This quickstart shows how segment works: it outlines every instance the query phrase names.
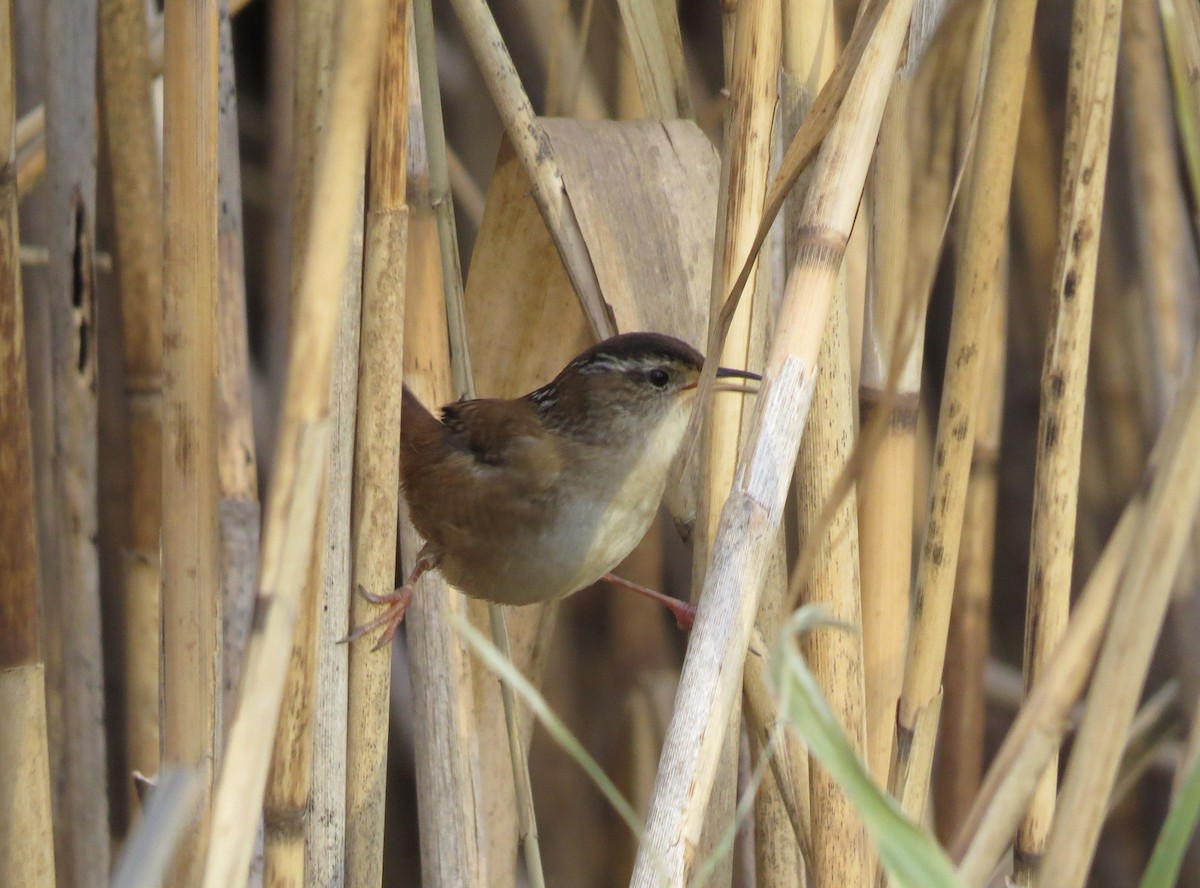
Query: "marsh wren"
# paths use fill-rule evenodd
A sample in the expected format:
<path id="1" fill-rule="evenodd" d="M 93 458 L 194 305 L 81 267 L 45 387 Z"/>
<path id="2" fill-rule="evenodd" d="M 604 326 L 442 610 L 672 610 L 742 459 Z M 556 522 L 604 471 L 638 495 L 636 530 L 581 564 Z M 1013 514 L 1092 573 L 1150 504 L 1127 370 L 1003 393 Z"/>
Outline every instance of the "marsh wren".
<path id="1" fill-rule="evenodd" d="M 630 553 L 647 531 L 662 498 L 670 466 L 682 442 L 703 361 L 699 351 L 677 338 L 653 333 L 630 333 L 604 340 L 576 357 L 548 384 L 520 398 L 463 400 L 442 407 L 440 422 L 405 387 L 401 423 L 401 477 L 413 524 L 426 541 L 405 586 L 387 595 L 359 594 L 388 608 L 378 618 L 352 631 L 347 642 L 382 626 L 379 647 L 392 639 L 411 600 L 415 581 L 427 569 L 438 568 L 449 583 L 470 596 L 510 606 L 558 600 L 606 577 L 680 609 L 680 602 L 611 577 L 608 573 Z M 720 367 L 716 377 L 760 380 L 757 374 Z M 673 607 L 679 620 L 685 611 Z"/>

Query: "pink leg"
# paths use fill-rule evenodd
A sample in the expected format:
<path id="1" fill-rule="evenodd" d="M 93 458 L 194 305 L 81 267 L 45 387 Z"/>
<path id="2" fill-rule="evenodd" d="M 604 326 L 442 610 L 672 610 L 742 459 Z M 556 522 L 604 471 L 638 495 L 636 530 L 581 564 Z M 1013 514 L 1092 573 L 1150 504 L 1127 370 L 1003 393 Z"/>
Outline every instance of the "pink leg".
<path id="1" fill-rule="evenodd" d="M 435 568 L 440 560 L 434 555 L 428 554 L 423 548 L 405 585 L 394 591 L 383 595 L 372 594 L 359 584 L 356 590 L 359 595 L 372 604 L 387 605 L 383 613 L 366 623 L 356 627 L 337 643 L 350 643 L 377 629 L 382 627 L 383 631 L 372 650 L 378 650 L 391 642 L 404 619 L 408 607 L 412 600 L 416 582 L 425 571 Z"/>
<path id="2" fill-rule="evenodd" d="M 694 606 L 651 589 L 616 576 L 611 573 L 607 573 L 601 579 L 614 585 L 625 588 L 659 603 L 668 608 L 674 616 L 679 628 L 690 631 L 694 623 L 696 610 Z"/>

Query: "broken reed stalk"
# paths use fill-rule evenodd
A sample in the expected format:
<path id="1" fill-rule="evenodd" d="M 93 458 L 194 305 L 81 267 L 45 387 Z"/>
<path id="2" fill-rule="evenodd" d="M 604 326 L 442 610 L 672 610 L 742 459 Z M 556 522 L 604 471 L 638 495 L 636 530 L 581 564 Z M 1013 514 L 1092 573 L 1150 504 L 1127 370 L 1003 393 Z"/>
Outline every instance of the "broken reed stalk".
<path id="1" fill-rule="evenodd" d="M 475 382 L 467 334 L 463 283 L 451 193 L 440 90 L 436 60 L 431 0 L 417 0 L 413 11 L 423 126 L 426 138 L 429 196 L 436 217 L 442 282 L 454 388 L 458 397 L 475 398 Z M 533 803 L 527 752 L 519 722 L 520 710 L 511 685 L 502 681 L 499 686 L 506 731 L 509 768 L 512 774 L 517 831 L 532 888 L 545 888 L 542 860 Z M 504 824 L 494 821 L 491 827 L 499 833 L 487 843 L 489 871 L 498 872 L 508 869 L 513 856 L 506 838 L 514 833 Z M 491 639 L 506 658 L 513 662 L 504 612 L 497 603 L 486 603 Z M 489 756 L 479 763 L 482 769 L 500 767 L 500 756 Z M 493 787 L 505 779 L 496 774 L 483 773 L 484 786 Z M 483 694 L 488 687 L 490 682 L 478 689 Z"/>
<path id="2" fill-rule="evenodd" d="M 375 87 L 385 8 L 381 0 L 354 0 L 343 5 L 338 21 L 329 120 L 318 154 L 313 188 L 312 213 L 304 248 L 282 420 L 265 530 L 259 593 L 238 706 L 230 734 L 214 807 L 212 833 L 204 880 L 205 888 L 219 888 L 242 880 L 248 869 L 287 668 L 297 616 L 302 606 L 303 579 L 312 554 L 318 505 L 329 447 L 327 407 L 339 306 L 335 296 L 344 278 L 365 165 L 368 113 Z"/>
<path id="3" fill-rule="evenodd" d="M 247 640 L 250 634 L 257 577 L 261 516 L 258 495 L 257 455 L 254 441 L 243 238 L 242 189 L 232 28 L 228 15 L 222 15 L 219 27 L 218 212 L 217 398 L 220 562 L 222 605 L 222 658 L 221 723 L 224 729 L 231 720 Z"/>
<path id="4" fill-rule="evenodd" d="M 157 774 L 160 754 L 159 720 L 160 636 L 161 632 L 159 542 L 162 512 L 162 293 L 163 273 L 162 192 L 145 3 L 136 0 L 102 0 L 99 21 L 100 54 L 102 82 L 99 92 L 102 131 L 106 139 L 113 210 L 117 287 L 121 302 L 124 389 L 129 420 L 129 476 L 135 480 L 129 490 L 129 529 L 124 541 L 123 581 L 122 673 L 125 703 L 125 741 L 128 768 L 146 774 Z M 132 804 L 136 798 L 131 779 L 122 788 Z"/>
<path id="5" fill-rule="evenodd" d="M 931 765 L 932 743 L 915 747 L 915 738 L 935 736 L 940 706 L 940 691 L 969 471 L 982 368 L 978 347 L 992 307 L 993 283 L 1007 238 L 1007 219 L 1017 126 L 1036 4 L 1027 0 L 999 0 L 996 10 L 977 141 L 971 164 L 971 194 L 967 206 L 967 235 L 956 288 L 945 383 L 938 426 L 928 522 L 923 535 L 915 593 L 914 612 L 898 718 L 895 756 L 889 783 L 911 817 L 921 819 Z"/>
<path id="6" fill-rule="evenodd" d="M 843 248 L 853 222 L 890 83 L 907 29 L 911 2 L 896 0 L 880 12 L 879 22 L 850 81 L 842 106 L 819 153 L 802 218 L 801 246 L 789 281 L 738 477 L 723 511 L 711 564 L 685 661 L 676 706 L 663 750 L 644 836 L 635 867 L 633 885 L 655 885 L 660 860 L 672 881 L 683 881 L 691 868 L 729 713 L 737 698 L 743 664 L 759 602 L 767 547 L 775 543 L 792 468 L 815 383 L 815 367 Z"/>
<path id="7" fill-rule="evenodd" d="M 1121 45 L 1127 59 L 1120 72 L 1123 94 L 1123 110 L 1127 117 L 1126 135 L 1134 196 L 1132 203 L 1139 258 L 1138 266 L 1149 311 L 1148 320 L 1154 346 L 1148 354 L 1155 383 L 1159 419 L 1165 414 L 1185 367 L 1187 352 L 1192 346 L 1184 331 L 1193 329 L 1197 307 L 1192 300 L 1200 288 L 1200 271 L 1178 164 L 1171 89 L 1167 74 L 1162 33 L 1156 0 L 1124 0 Z"/>
<path id="8" fill-rule="evenodd" d="M 409 55 L 407 0 L 390 0 L 370 149 L 359 361 L 358 406 L 351 525 L 353 590 L 359 586 L 379 593 L 394 584 L 396 575 L 401 389 L 395 382 L 402 376 L 408 231 L 407 182 Z M 346 744 L 345 883 L 349 888 L 378 888 L 382 881 L 384 808 L 386 795 L 391 650 L 373 651 L 363 643 L 351 645 L 348 654 L 348 710 Z M 374 610 L 357 594 L 350 601 L 350 625 L 361 625 L 370 619 Z"/>
<path id="9" fill-rule="evenodd" d="M 586 317 L 599 339 L 617 333 L 610 307 L 605 302 L 595 271 L 554 154 L 521 84 L 517 72 L 485 0 L 452 0 L 452 5 L 513 146 L 532 184 L 533 195 L 557 247 Z"/>
<path id="10" fill-rule="evenodd" d="M 484 849 L 486 833 L 481 818 L 480 744 L 470 717 L 473 686 L 469 656 L 448 621 L 450 614 L 466 615 L 466 599 L 447 585 L 440 573 L 427 571 L 419 581 L 405 621 L 413 692 L 413 727 L 422 875 L 424 884 L 474 887 L 488 885 L 488 860 Z M 432 406 L 452 400 L 454 393 L 437 223 L 432 203 L 419 91 L 409 90 L 408 199 L 410 208 L 405 301 L 404 381 L 422 403 Z M 406 505 L 401 498 L 400 575 L 407 578 L 423 543 L 408 519 Z M 410 82 L 414 75 L 415 59 L 410 58 Z"/>
<path id="11" fill-rule="evenodd" d="M 1060 742 L 1067 723 L 1066 714 L 1091 673 L 1091 689 L 1060 795 L 1060 800 L 1038 877 L 1040 884 L 1078 886 L 1084 881 L 1150 657 L 1200 499 L 1200 464 L 1193 458 L 1200 441 L 1200 362 L 1193 362 L 1142 478 L 1071 616 L 1067 632 L 1008 734 L 956 844 L 956 856 L 962 860 L 959 872 L 968 886 L 983 884 L 1006 845 L 1039 777 Z M 1104 642 L 1092 675 L 1093 653 Z"/>
<path id="12" fill-rule="evenodd" d="M 712 334 L 726 293 L 750 252 L 756 226 L 762 214 L 769 179 L 780 53 L 781 4 L 768 0 L 748 0 L 737 9 L 725 120 L 708 317 L 710 348 L 715 341 Z M 698 526 L 693 536 L 691 601 L 698 600 L 720 516 L 720 509 L 732 485 L 751 404 L 745 397 L 716 397 L 706 406 L 709 414 L 702 439 L 696 518 Z M 730 367 L 750 368 L 752 355 L 760 360 L 765 350 L 771 295 L 769 287 L 761 286 L 768 267 L 760 262 L 746 284 L 751 296 L 739 305 L 719 353 L 710 352 L 710 358 Z M 708 804 L 708 818 L 696 854 L 702 860 L 713 854 L 733 819 L 736 806 L 740 741 L 740 709 L 730 708 L 725 745 L 721 755 L 720 774 Z M 714 873 L 719 883 L 732 879 L 733 856 L 729 854 Z M 780 557 L 778 550 L 767 557 Z"/>
<path id="13" fill-rule="evenodd" d="M 1026 690 L 1032 687 L 1062 636 L 1069 612 L 1080 475 L 1080 461 L 1101 217 L 1106 177 L 1115 83 L 1121 0 L 1083 0 L 1074 7 L 1068 92 L 1073 98 L 1068 107 L 1057 250 L 1052 286 L 1055 295 L 1042 375 L 1025 639 L 1024 676 Z M 1016 884 L 1031 885 L 1051 824 L 1057 780 L 1056 760 L 1048 766 L 1017 836 L 1014 851 Z"/>
<path id="14" fill-rule="evenodd" d="M 198 770 L 202 800 L 178 847 L 172 880 L 189 884 L 199 883 L 208 831 L 211 795 L 221 749 L 222 613 L 218 524 L 217 417 L 216 409 L 218 266 L 217 217 L 218 161 L 218 2 L 171 2 L 166 7 L 166 49 L 164 143 L 164 239 L 165 243 L 163 337 L 163 514 L 170 516 L 162 532 L 163 696 L 162 761 Z"/>
<path id="15" fill-rule="evenodd" d="M 25 208 L 22 237 L 46 248 L 46 266 L 23 274 L 24 303 L 42 595 L 41 618 L 55 844 L 55 868 L 60 882 L 77 886 L 101 886 L 106 880 L 110 857 L 99 590 L 97 490 L 96 319 L 92 244 L 96 188 L 94 112 L 97 13 L 95 4 L 52 1 L 40 6 L 36 24 L 23 15 L 14 16 L 15 42 L 37 41 L 44 54 L 28 54 L 29 59 L 54 59 L 41 70 L 29 71 L 26 53 L 16 57 L 31 83 L 44 83 L 47 106 L 55 110 L 45 122 L 46 172 L 39 199 Z"/>
<path id="16" fill-rule="evenodd" d="M 937 218 L 920 219 L 910 227 L 910 208 L 916 212 L 914 164 L 929 164 L 930 157 L 916 155 L 910 147 L 910 96 L 919 63 L 941 16 L 942 0 L 920 0 L 914 5 L 907 50 L 890 93 L 871 174 L 870 255 L 858 397 L 860 424 L 866 426 L 889 385 L 888 374 L 899 349 L 906 348 L 883 436 L 864 464 L 857 485 L 861 578 L 866 730 L 865 757 L 878 782 L 885 786 L 891 759 L 907 639 L 913 531 L 913 476 L 928 292 L 909 291 L 908 264 L 917 264 L 910 237 L 925 226 L 941 229 Z M 943 114 L 938 123 L 945 129 L 947 115 Z M 948 169 L 941 189 L 949 186 Z"/>
<path id="17" fill-rule="evenodd" d="M 48 888 L 55 885 L 54 835 L 52 826 L 44 670 L 39 641 L 39 576 L 32 443 L 27 380 L 23 299 L 20 274 L 17 182 L 8 175 L 0 185 L 0 376 L 6 381 L 0 388 L 0 490 L 5 491 L 5 506 L 0 511 L 0 708 L 0 767 L 5 772 L 4 807 L 9 814 L 0 825 L 0 884 Z M 4 166 L 9 170 L 16 157 L 13 136 L 16 102 L 13 51 L 12 10 L 9 0 L 0 0 L 0 149 Z"/>

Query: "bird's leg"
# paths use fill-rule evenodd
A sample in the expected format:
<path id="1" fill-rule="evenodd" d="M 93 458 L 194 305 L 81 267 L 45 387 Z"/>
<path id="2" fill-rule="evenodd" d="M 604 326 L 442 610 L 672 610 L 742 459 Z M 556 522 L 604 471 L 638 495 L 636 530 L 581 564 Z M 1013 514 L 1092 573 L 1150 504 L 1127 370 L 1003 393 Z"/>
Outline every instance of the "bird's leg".
<path id="1" fill-rule="evenodd" d="M 370 603 L 387 606 L 383 613 L 367 623 L 357 626 L 337 643 L 350 643 L 383 626 L 384 630 L 371 650 L 377 650 L 387 645 L 393 638 L 404 619 L 408 607 L 412 600 L 416 582 L 425 571 L 436 568 L 440 559 L 426 547 L 422 549 L 404 586 L 384 595 L 376 595 L 365 589 L 360 583 L 357 587 L 357 593 Z"/>
<path id="2" fill-rule="evenodd" d="M 668 608 L 675 618 L 680 629 L 691 630 L 696 616 L 696 608 L 689 604 L 628 580 L 618 577 L 611 573 L 607 573 L 600 578 L 616 586 L 625 588 L 659 603 Z"/>

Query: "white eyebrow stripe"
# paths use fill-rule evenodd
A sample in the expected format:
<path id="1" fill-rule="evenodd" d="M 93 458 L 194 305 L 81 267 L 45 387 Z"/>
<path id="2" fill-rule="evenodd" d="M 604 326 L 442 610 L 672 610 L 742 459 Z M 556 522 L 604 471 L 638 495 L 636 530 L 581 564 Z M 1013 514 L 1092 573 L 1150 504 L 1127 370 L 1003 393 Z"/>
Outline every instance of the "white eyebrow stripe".
<path id="1" fill-rule="evenodd" d="M 642 358 L 622 359 L 607 355 L 599 355 L 577 365 L 581 373 L 588 374 L 615 370 L 620 371 L 627 371 L 644 369 L 650 366 L 658 366 L 659 362 Z"/>

